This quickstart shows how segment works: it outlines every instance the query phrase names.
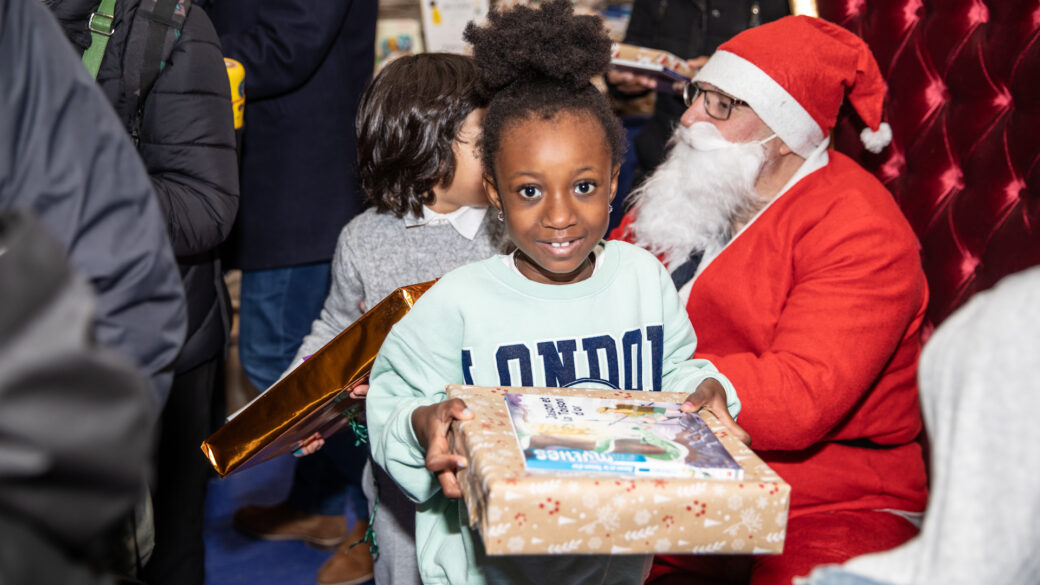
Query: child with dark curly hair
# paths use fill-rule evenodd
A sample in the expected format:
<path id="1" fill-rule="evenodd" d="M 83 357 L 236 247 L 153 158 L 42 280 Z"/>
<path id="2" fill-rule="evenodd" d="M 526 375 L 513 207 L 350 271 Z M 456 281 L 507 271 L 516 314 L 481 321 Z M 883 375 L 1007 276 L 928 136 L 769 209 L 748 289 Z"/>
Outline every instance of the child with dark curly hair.
<path id="1" fill-rule="evenodd" d="M 478 90 L 474 59 L 462 55 L 429 53 L 393 59 L 374 79 L 361 99 L 356 124 L 359 175 L 371 207 L 348 223 L 340 233 L 332 265 L 332 285 L 321 312 L 284 376 L 332 339 L 397 287 L 435 279 L 452 269 L 496 254 L 503 229 L 488 210 L 477 149 L 487 99 Z M 320 514 L 342 514 L 345 485 L 356 485 L 369 452 L 348 434 L 315 439 L 302 448 L 300 455 L 324 449 L 298 461 L 288 500 L 273 507 L 250 506 L 237 512 L 234 523 L 243 531 L 257 533 L 252 524 L 269 525 L 274 517 L 288 527 L 312 510 Z M 418 584 L 413 541 L 415 508 L 387 478 L 379 482 L 379 510 L 372 525 L 379 543 L 374 569 L 378 583 Z M 358 520 L 337 553 L 319 570 L 318 584 L 366 581 L 373 576 L 373 562 L 367 546 L 351 546 L 367 534 L 369 510 L 356 510 Z M 375 501 L 374 483 L 366 468 L 364 488 L 370 502 Z M 351 395 L 361 398 L 367 387 L 361 385 Z M 382 471 L 373 470 L 378 481 Z"/>
<path id="2" fill-rule="evenodd" d="M 449 452 L 447 434 L 452 421 L 473 418 L 461 400 L 445 400 L 445 384 L 567 386 L 691 392 L 683 410 L 710 409 L 739 436 L 748 439 L 732 418 L 740 408 L 732 385 L 707 360 L 690 360 L 697 342 L 666 269 L 651 254 L 624 242 L 603 242 L 623 149 L 619 125 L 606 100 L 588 81 L 609 65 L 610 41 L 599 18 L 575 15 L 567 0 L 556 0 L 536 9 L 525 7 L 490 14 L 487 28 L 467 27 L 484 90 L 491 96 L 480 146 L 487 193 L 517 250 L 454 270 L 441 279 L 392 330 L 381 349 L 371 374 L 367 411 L 373 457 L 417 504 L 416 543 L 420 573 L 426 584 L 533 583 L 639 584 L 649 568 L 649 555 L 612 556 L 607 541 L 598 555 L 487 556 L 468 526 L 455 471 L 466 464 L 466 457 Z M 517 540 L 512 548 L 522 555 L 525 543 Z"/>

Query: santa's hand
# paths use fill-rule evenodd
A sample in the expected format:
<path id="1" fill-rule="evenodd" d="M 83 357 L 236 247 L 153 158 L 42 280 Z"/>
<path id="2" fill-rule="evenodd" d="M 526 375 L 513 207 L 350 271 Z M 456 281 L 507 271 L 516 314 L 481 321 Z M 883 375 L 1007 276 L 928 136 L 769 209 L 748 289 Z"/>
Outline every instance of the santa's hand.
<path id="1" fill-rule="evenodd" d="M 727 407 L 727 400 L 725 390 L 719 382 L 711 377 L 701 382 L 693 393 L 687 396 L 680 408 L 681 412 L 693 413 L 705 409 L 715 415 L 723 425 L 737 438 L 746 445 L 751 446 L 751 437 L 743 428 L 739 426 L 730 414 Z"/>

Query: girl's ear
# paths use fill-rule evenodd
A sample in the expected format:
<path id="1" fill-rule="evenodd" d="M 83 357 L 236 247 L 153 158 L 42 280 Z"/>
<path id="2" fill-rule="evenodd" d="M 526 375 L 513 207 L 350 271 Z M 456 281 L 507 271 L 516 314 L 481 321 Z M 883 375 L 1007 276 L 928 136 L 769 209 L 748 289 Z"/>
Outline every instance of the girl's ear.
<path id="1" fill-rule="evenodd" d="M 484 188 L 489 202 L 500 211 L 502 210 L 502 205 L 499 193 L 492 177 L 491 177 L 485 173 L 482 177 Z"/>
<path id="2" fill-rule="evenodd" d="M 612 172 L 610 187 L 610 193 L 608 201 L 612 202 L 615 197 L 617 193 L 619 177 L 620 169 L 620 165 L 615 165 Z"/>

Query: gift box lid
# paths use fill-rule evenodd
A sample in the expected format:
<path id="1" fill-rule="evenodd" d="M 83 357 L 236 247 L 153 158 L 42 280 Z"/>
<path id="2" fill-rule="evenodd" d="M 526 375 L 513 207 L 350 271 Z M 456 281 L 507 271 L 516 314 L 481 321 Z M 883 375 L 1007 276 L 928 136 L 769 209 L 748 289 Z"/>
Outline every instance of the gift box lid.
<path id="1" fill-rule="evenodd" d="M 535 554 L 704 554 L 708 553 L 775 554 L 782 553 L 791 487 L 709 413 L 703 410 L 699 415 L 743 471 L 741 480 L 698 477 L 657 477 L 633 474 L 528 471 L 505 398 L 508 393 L 536 394 L 549 397 L 574 396 L 617 399 L 641 406 L 662 403 L 683 403 L 687 394 L 612 390 L 456 386 L 447 386 L 448 397 L 462 399 L 475 414 L 474 419 L 453 423 L 453 448 L 468 457 L 469 463 L 458 475 L 469 523 L 479 531 L 488 555 Z"/>

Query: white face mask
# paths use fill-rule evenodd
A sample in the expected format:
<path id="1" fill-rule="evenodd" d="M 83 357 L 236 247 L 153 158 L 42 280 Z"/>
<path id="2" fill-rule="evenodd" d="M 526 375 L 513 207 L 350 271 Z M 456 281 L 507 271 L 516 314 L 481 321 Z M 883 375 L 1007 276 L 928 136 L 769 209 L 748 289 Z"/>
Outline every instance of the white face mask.
<path id="1" fill-rule="evenodd" d="M 679 133 L 680 137 L 695 150 L 702 151 L 713 151 L 740 147 L 750 144 L 763 145 L 777 137 L 776 132 L 761 140 L 742 143 L 737 143 L 726 140 L 716 126 L 708 122 L 696 122 L 687 129 Z"/>

